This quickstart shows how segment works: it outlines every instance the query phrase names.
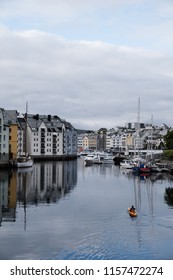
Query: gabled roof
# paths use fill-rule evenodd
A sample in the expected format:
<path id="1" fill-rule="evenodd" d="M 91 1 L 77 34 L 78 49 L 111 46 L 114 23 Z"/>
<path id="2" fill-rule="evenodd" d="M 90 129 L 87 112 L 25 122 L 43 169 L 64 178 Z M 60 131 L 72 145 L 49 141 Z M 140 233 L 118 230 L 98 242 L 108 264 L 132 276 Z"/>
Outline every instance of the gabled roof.
<path id="1" fill-rule="evenodd" d="M 48 115 L 49 116 L 44 115 L 40 115 L 36 114 L 37 115 L 29 114 L 27 116 L 27 120 L 28 124 L 32 130 L 38 130 L 38 129 L 43 122 L 47 128 L 48 131 L 51 132 L 60 132 L 61 128 L 62 128 L 63 124 L 60 120 L 60 118 L 56 116 L 52 116 Z"/>
<path id="2" fill-rule="evenodd" d="M 4 122 L 7 124 L 18 124 L 18 118 L 17 118 L 19 114 L 17 111 L 18 110 L 4 110 Z"/>
<path id="3" fill-rule="evenodd" d="M 34 115 L 27 114 L 27 122 L 29 126 L 31 129 L 32 130 L 38 130 L 38 129 L 40 126 L 42 122 L 42 121 L 43 120 L 34 118 Z"/>

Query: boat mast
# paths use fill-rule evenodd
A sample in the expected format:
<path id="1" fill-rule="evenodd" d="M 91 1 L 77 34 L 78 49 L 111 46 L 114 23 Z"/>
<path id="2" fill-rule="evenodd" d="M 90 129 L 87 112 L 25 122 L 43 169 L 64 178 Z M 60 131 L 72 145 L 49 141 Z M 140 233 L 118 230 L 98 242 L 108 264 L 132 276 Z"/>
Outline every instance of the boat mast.
<path id="1" fill-rule="evenodd" d="M 27 154 L 27 121 L 28 107 L 28 102 L 26 102 L 26 107 L 25 120 L 25 157 Z"/>
<path id="2" fill-rule="evenodd" d="M 139 150 L 140 146 L 139 148 L 140 144 L 139 142 L 140 138 L 140 133 L 139 135 L 140 127 L 140 98 L 139 96 L 138 103 L 138 107 L 137 122 L 137 141 L 138 155 L 139 158 Z"/>
<path id="3" fill-rule="evenodd" d="M 153 115 L 151 115 L 151 128 L 152 126 L 151 135 L 151 147 L 150 145 L 151 153 L 151 160 L 153 160 Z"/>

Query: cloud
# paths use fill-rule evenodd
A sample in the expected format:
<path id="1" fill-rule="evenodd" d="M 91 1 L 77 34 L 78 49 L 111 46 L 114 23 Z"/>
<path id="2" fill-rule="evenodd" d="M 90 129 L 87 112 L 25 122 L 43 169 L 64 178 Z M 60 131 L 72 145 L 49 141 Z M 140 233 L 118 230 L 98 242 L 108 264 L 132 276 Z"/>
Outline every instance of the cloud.
<path id="1" fill-rule="evenodd" d="M 142 49 L 131 48 L 126 46 L 119 46 L 99 41 L 70 41 L 58 36 L 34 30 L 23 32 L 12 32 L 9 30 L 1 28 L 0 33 L 0 71 L 1 79 L 0 83 L 1 93 L 1 107 L 18 109 L 23 111 L 25 107 L 25 102 L 28 101 L 30 113 L 35 113 L 56 114 L 68 120 L 78 127 L 97 128 L 101 126 L 112 127 L 118 125 L 124 125 L 125 121 L 137 121 L 137 107 L 138 97 L 141 97 L 143 116 L 145 121 L 149 121 L 151 114 L 155 114 L 158 121 L 167 122 L 170 118 L 167 117 L 167 107 L 171 110 L 170 101 L 172 101 L 172 88 L 173 84 L 172 77 L 173 73 L 172 58 L 164 56 L 160 53 L 146 51 Z"/>
<path id="2" fill-rule="evenodd" d="M 156 123 L 164 123 L 172 124 L 172 111 L 171 107 L 173 86 L 173 59 L 172 55 L 173 41 L 169 31 L 173 28 L 172 14 L 173 8 L 171 1 L 126 0 L 122 1 L 108 0 L 83 1 L 77 0 L 32 0 L 28 1 L 20 0 L 0 0 L 0 75 L 1 107 L 25 111 L 25 101 L 29 101 L 29 113 L 56 114 L 73 123 L 76 127 L 89 128 L 111 127 L 125 124 L 125 122 L 137 120 L 137 109 L 138 97 L 141 97 L 141 121 L 150 122 L 152 113 Z"/>

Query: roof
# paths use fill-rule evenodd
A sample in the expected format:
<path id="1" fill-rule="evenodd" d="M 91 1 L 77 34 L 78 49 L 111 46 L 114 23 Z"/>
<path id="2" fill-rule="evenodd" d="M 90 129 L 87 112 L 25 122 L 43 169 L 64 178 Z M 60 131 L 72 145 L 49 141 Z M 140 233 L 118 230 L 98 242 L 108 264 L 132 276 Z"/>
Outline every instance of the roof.
<path id="1" fill-rule="evenodd" d="M 4 110 L 4 122 L 7 124 L 18 124 L 18 120 L 17 118 L 19 114 L 16 110 Z"/>

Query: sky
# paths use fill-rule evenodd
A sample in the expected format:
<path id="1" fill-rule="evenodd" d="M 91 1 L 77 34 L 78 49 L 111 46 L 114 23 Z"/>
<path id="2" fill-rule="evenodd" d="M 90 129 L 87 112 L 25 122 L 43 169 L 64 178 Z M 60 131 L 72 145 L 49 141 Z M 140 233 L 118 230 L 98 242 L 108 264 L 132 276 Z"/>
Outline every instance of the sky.
<path id="1" fill-rule="evenodd" d="M 173 28 L 173 0 L 50 0 L 0 0 L 0 108 L 25 112 L 27 101 L 28 105 L 28 113 L 33 114 L 57 115 L 71 123 L 75 128 L 97 130 L 103 127 L 108 129 L 118 126 L 123 126 L 128 122 L 137 122 L 152 123 L 158 125 L 166 124 L 173 127 L 173 40 L 172 32 Z M 140 98 L 140 110 L 138 108 Z"/>

